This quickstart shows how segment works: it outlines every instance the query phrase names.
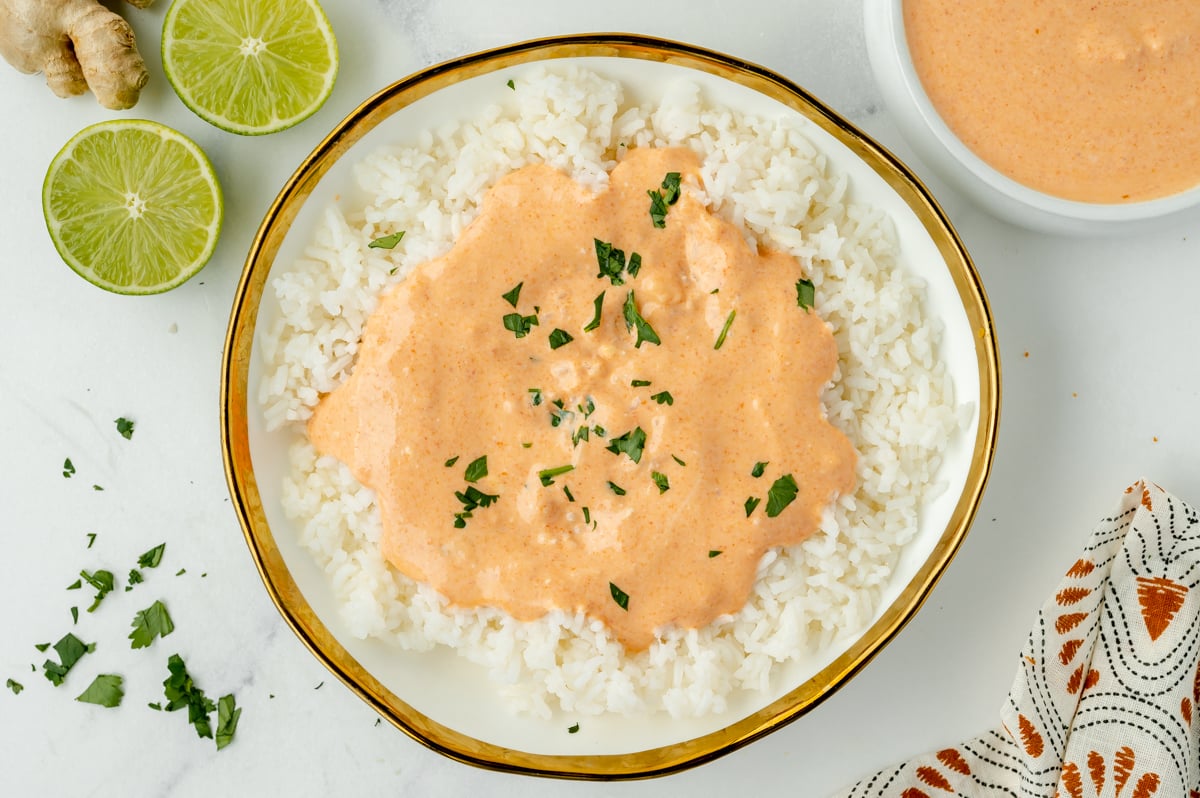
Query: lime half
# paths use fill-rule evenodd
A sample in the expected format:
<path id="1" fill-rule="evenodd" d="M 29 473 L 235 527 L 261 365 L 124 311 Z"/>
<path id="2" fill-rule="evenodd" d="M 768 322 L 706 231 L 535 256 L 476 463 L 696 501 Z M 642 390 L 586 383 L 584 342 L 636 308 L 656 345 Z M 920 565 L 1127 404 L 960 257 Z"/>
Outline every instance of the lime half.
<path id="1" fill-rule="evenodd" d="M 64 261 L 85 279 L 106 290 L 124 294 L 157 294 L 178 286 L 199 271 L 211 257 L 219 235 L 222 218 L 222 199 L 216 176 L 206 156 L 194 142 L 168 127 L 146 120 L 113 120 L 90 126 L 74 136 L 52 161 L 43 184 L 42 201 L 47 227 L 54 244 Z"/>
<path id="2" fill-rule="evenodd" d="M 326 100 L 334 85 L 338 67 L 338 51 L 333 31 L 319 3 L 313 0 L 175 0 L 166 13 L 162 37 L 162 57 L 165 74 L 184 104 L 206 121 L 225 130 L 247 136 L 271 133 L 293 126 L 315 112 Z"/>

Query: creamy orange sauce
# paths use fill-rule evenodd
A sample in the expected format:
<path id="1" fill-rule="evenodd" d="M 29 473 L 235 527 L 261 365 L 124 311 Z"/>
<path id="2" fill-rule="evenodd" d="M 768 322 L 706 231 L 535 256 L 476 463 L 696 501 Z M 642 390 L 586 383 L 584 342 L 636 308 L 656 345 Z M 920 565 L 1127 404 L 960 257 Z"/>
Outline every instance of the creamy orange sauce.
<path id="1" fill-rule="evenodd" d="M 556 608 L 602 620 L 631 651 L 646 648 L 664 626 L 700 627 L 745 605 L 764 551 L 808 538 L 832 497 L 853 488 L 855 453 L 845 436 L 828 424 L 818 398 L 838 359 L 832 334 L 820 317 L 797 306 L 798 261 L 781 253 L 751 251 L 738 231 L 684 192 L 660 230 L 650 222 L 648 190 L 658 188 L 667 172 L 681 172 L 685 184 L 697 182 L 698 159 L 688 150 L 633 150 L 612 173 L 609 190 L 596 195 L 546 166 L 528 166 L 500 180 L 484 199 L 481 212 L 447 255 L 423 265 L 386 293 L 368 321 L 352 376 L 318 405 L 307 429 L 317 450 L 345 462 L 357 479 L 375 491 L 383 525 L 382 554 L 400 571 L 435 588 L 457 606 L 496 606 L 524 621 Z M 641 257 L 641 270 L 619 286 L 599 277 L 594 238 Z M 785 474 L 794 478 L 799 495 L 773 518 L 766 514 L 769 490 Z M 662 342 L 638 345 L 622 310 L 631 292 L 635 307 Z M 608 450 L 615 438 L 640 429 L 646 436 L 638 458 Z M 469 485 L 495 499 L 454 526 Z M 524 338 L 505 328 L 502 317 L 513 312 L 538 319 Z M 487 476 L 466 482 L 469 464 L 486 454 Z M 574 339 L 552 350 L 551 335 L 557 328 Z M 596 296 L 604 292 L 600 324 L 592 331 Z M 730 313 L 737 310 L 720 350 L 714 347 Z M 574 469 L 543 480 L 539 472 L 567 466 Z M 503 296 L 521 283 L 516 309 Z M 746 501 L 752 496 L 762 501 L 747 518 Z M 625 609 L 614 599 L 614 584 L 628 599 Z M 767 461 L 762 477 L 751 476 L 759 461 Z"/>
<path id="2" fill-rule="evenodd" d="M 904 20 L 908 44 L 920 80 L 941 117 L 967 146 L 999 171 L 1035 189 L 1072 200 L 1111 203 L 1146 200 L 1170 195 L 1200 185 L 1200 4 L 1194 0 L 1093 0 L 1089 2 L 1051 2 L 1047 0 L 904 0 Z"/>

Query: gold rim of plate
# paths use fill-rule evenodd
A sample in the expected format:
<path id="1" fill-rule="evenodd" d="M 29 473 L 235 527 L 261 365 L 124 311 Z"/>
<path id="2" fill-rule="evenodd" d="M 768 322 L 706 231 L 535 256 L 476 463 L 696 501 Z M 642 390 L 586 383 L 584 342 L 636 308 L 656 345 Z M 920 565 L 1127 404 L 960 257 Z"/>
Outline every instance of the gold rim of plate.
<path id="1" fill-rule="evenodd" d="M 999 413 L 999 361 L 990 307 L 971 259 L 936 201 L 912 172 L 887 151 L 796 84 L 764 68 L 725 55 L 681 43 L 630 34 L 584 34 L 534 40 L 482 52 L 434 66 L 392 84 L 361 104 L 317 146 L 283 187 L 255 236 L 235 295 L 223 355 L 221 383 L 221 444 L 228 487 L 247 543 L 272 602 L 306 647 L 336 676 L 391 723 L 417 741 L 453 759 L 476 766 L 521 774 L 582 779 L 628 779 L 663 775 L 711 761 L 784 726 L 814 708 L 866 665 L 916 613 L 956 553 L 976 512 L 992 463 Z M 774 702 L 723 729 L 681 742 L 631 753 L 604 755 L 551 755 L 524 752 L 481 741 L 439 723 L 415 710 L 375 679 L 335 639 L 303 597 L 275 543 L 263 509 L 252 466 L 247 419 L 252 400 L 247 386 L 257 314 L 266 279 L 289 226 L 322 176 L 358 140 L 392 114 L 426 96 L 465 79 L 530 62 L 582 57 L 612 57 L 664 62 L 708 73 L 754 90 L 789 107 L 832 135 L 876 171 L 914 212 L 933 239 L 950 273 L 976 336 L 975 350 L 979 372 L 980 414 L 968 477 L 950 520 L 923 566 L 881 618 L 829 666 Z"/>

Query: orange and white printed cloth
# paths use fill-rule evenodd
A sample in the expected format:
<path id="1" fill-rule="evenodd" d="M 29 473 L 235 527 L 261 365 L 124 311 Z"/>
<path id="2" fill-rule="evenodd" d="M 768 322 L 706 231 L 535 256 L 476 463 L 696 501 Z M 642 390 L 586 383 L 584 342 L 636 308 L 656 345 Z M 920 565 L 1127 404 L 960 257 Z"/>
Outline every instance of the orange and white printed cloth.
<path id="1" fill-rule="evenodd" d="M 840 794 L 838 798 L 935 798 L 939 796 L 1049 798 L 1200 798 L 1200 516 L 1189 506 L 1152 483 L 1138 482 L 1129 488 L 1115 514 L 1100 523 L 1050 599 L 1043 606 L 1022 653 L 1020 669 L 1001 713 L 1001 727 L 977 738 L 881 771 Z"/>

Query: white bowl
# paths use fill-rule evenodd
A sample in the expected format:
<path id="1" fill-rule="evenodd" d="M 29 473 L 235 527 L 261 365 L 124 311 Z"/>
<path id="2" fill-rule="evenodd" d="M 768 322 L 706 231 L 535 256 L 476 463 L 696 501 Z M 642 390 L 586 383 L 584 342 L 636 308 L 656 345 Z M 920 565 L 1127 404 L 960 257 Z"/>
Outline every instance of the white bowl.
<path id="1" fill-rule="evenodd" d="M 514 45 L 434 67 L 396 83 L 366 101 L 327 137 L 291 178 L 268 213 L 252 247 L 233 306 L 223 365 L 221 421 L 226 471 L 234 504 L 267 590 L 296 634 L 329 669 L 392 723 L 431 748 L 465 762 L 515 772 L 588 778 L 623 778 L 662 774 L 711 760 L 797 718 L 846 682 L 915 614 L 966 534 L 990 468 L 999 412 L 999 365 L 989 309 L 970 259 L 935 202 L 900 163 L 793 83 L 746 62 L 673 42 L 621 34 L 587 34 Z M 698 718 L 592 716 L 576 736 L 564 733 L 572 720 L 559 714 L 548 720 L 509 714 L 483 670 L 443 649 L 425 653 L 399 650 L 380 641 L 356 639 L 339 613 L 328 578 L 299 543 L 296 525 L 283 514 L 281 492 L 293 430 L 268 431 L 255 396 L 264 368 L 255 329 L 267 326 L 277 304 L 264 289 L 273 270 L 287 268 L 300 253 L 321 210 L 351 189 L 354 162 L 381 144 L 407 138 L 495 102 L 496 88 L 534 63 L 574 63 L 655 97 L 680 78 L 694 83 L 719 104 L 768 118 L 795 117 L 835 170 L 848 176 L 854 196 L 891 216 L 903 251 L 899 263 L 927 284 L 927 308 L 945 327 L 941 355 L 955 384 L 956 398 L 974 412 L 944 456 L 938 475 L 947 490 L 924 504 L 918 524 L 866 629 L 842 635 L 817 655 L 787 666 L 764 694 L 737 696 L 724 713 Z"/>
<path id="2" fill-rule="evenodd" d="M 1174 195 L 1148 201 L 1114 204 L 1081 202 L 1064 199 L 1032 189 L 998 172 L 968 148 L 950 129 L 936 111 L 919 80 L 908 47 L 903 16 L 903 0 L 864 0 L 865 34 L 870 61 L 882 95 L 903 136 L 922 159 L 943 180 L 998 217 L 1018 225 L 1047 232 L 1078 234 L 1109 234 L 1147 229 L 1200 204 L 1200 186 Z"/>

